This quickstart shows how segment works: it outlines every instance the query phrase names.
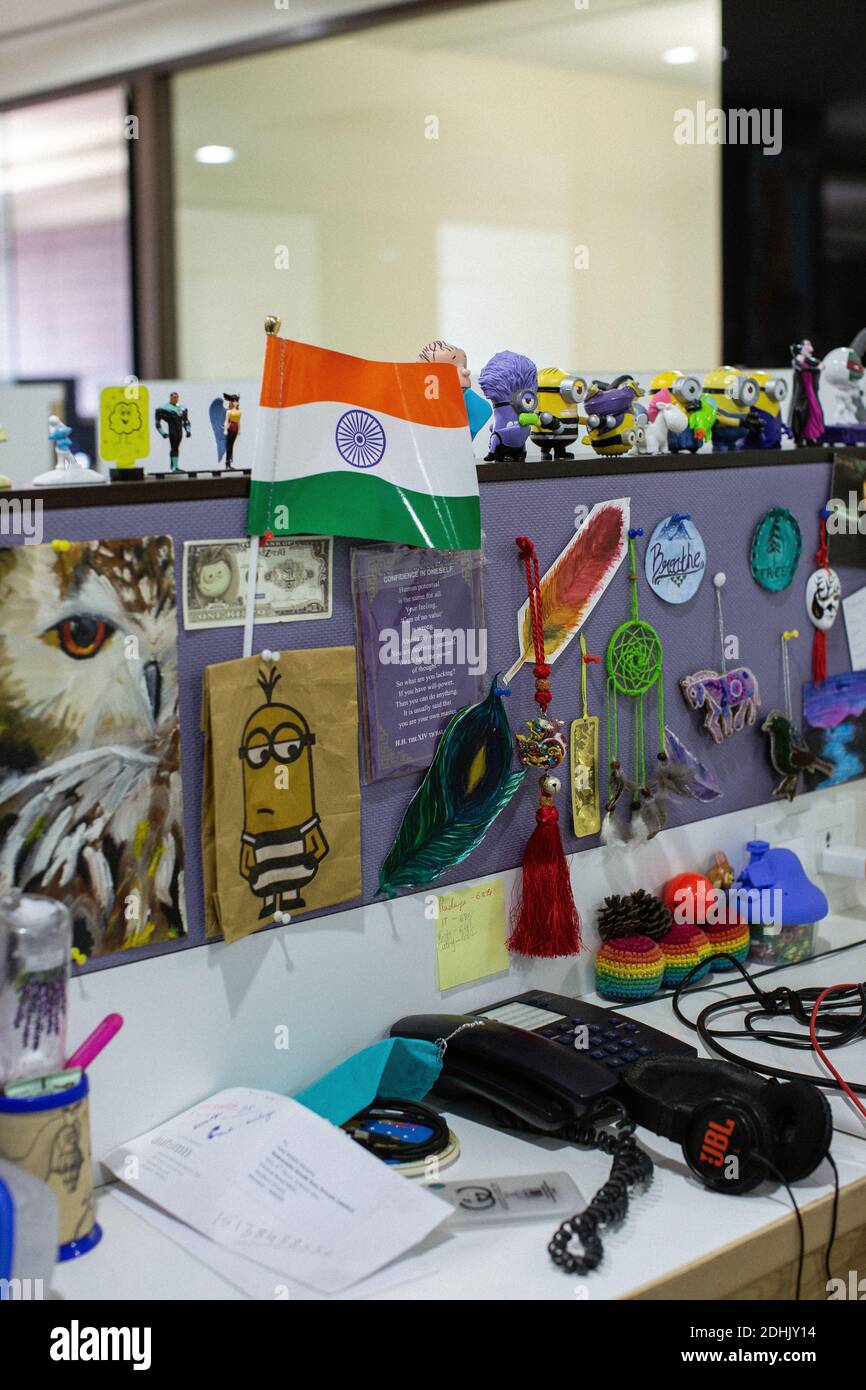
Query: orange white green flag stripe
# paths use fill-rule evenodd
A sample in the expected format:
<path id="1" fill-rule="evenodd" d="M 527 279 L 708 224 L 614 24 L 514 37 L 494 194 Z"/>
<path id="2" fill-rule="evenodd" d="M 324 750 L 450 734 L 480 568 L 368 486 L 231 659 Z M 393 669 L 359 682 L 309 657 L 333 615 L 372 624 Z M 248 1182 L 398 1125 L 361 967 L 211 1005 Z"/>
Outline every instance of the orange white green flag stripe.
<path id="1" fill-rule="evenodd" d="M 337 534 L 442 549 L 480 549 L 479 483 L 459 376 L 451 363 L 390 363 L 370 361 L 268 335 L 247 527 L 249 534 Z"/>

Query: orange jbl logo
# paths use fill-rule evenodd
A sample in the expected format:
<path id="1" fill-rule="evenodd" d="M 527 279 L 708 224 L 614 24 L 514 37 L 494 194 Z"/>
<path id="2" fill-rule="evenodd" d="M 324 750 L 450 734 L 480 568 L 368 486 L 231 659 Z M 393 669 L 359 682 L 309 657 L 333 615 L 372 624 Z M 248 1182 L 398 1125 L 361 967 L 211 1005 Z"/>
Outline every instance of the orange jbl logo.
<path id="1" fill-rule="evenodd" d="M 722 1122 L 710 1121 L 703 1137 L 700 1155 L 700 1161 L 717 1167 L 721 1167 L 730 1142 L 730 1137 L 735 1127 L 735 1120 L 730 1118 Z"/>

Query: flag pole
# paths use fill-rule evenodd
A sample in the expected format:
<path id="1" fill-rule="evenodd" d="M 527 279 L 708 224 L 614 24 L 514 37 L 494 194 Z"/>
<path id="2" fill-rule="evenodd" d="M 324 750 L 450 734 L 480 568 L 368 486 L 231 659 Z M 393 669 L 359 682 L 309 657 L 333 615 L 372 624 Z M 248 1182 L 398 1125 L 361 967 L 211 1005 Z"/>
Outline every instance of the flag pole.
<path id="1" fill-rule="evenodd" d="M 252 653 L 253 634 L 255 621 L 255 602 L 258 559 L 260 540 L 259 535 L 251 535 L 250 540 L 244 624 L 242 656 L 247 659 Z M 264 330 L 266 335 L 274 335 L 279 333 L 281 328 L 281 319 L 275 315 L 267 315 L 264 321 Z"/>

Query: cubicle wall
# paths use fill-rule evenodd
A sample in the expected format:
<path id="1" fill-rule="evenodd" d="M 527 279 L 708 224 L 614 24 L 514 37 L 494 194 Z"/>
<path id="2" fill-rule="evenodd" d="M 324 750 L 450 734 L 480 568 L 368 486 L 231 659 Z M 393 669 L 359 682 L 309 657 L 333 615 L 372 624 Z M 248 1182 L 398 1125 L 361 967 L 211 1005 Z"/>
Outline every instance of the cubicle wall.
<path id="1" fill-rule="evenodd" d="M 576 510 L 613 497 L 629 497 L 632 523 L 646 532 L 638 542 L 640 615 L 657 629 L 664 648 L 664 692 L 667 723 L 714 771 L 724 795 L 715 802 L 678 801 L 670 807 L 671 826 L 769 802 L 776 781 L 759 724 L 716 746 L 702 728 L 702 718 L 686 708 L 678 683 L 683 675 L 719 662 L 719 639 L 712 574 L 724 569 L 725 630 L 739 638 L 739 660 L 755 670 L 765 710 L 784 706 L 780 635 L 783 629 L 800 628 L 800 638 L 789 647 L 796 705 L 802 681 L 809 678 L 812 635 L 803 594 L 817 541 L 819 509 L 831 496 L 833 464 L 829 451 L 815 450 L 764 456 L 677 458 L 644 463 L 636 459 L 528 467 L 481 469 L 489 674 L 509 668 L 517 653 L 516 613 L 526 597 L 525 576 L 516 552 L 515 536 L 528 533 L 535 540 L 542 568 L 551 562 L 573 534 Z M 70 489 L 46 500 L 45 539 L 100 539 L 163 534 L 173 537 L 179 588 L 185 539 L 239 537 L 245 534 L 244 480 L 164 484 L 149 483 L 88 490 L 87 505 L 71 508 Z M 167 945 L 144 947 L 87 963 L 83 970 L 96 970 L 157 954 L 204 944 L 200 842 L 202 751 L 200 706 L 203 667 L 241 656 L 241 628 L 184 631 L 179 612 L 181 746 L 185 805 L 187 936 Z M 643 549 L 654 526 L 672 512 L 688 513 L 704 539 L 708 571 L 695 597 L 674 606 L 657 598 L 643 579 Z M 335 544 L 333 616 L 327 620 L 256 627 L 253 650 L 355 644 L 349 573 L 350 542 L 339 538 Z M 770 593 L 756 585 L 749 571 L 749 546 L 756 522 L 772 506 L 787 506 L 800 521 L 804 545 L 795 580 L 783 593 Z M 363 903 L 374 901 L 379 869 L 419 777 L 408 775 L 362 787 Z M 534 821 L 535 787 L 530 778 L 469 861 L 442 877 L 441 884 L 492 874 L 518 865 Z M 602 655 L 612 631 L 629 615 L 629 587 L 624 564 L 585 625 L 588 651 Z M 568 721 L 579 714 L 580 661 L 576 641 L 554 666 L 552 712 Z M 534 713 L 532 672 L 527 666 L 515 679 L 507 713 L 515 730 Z M 842 618 L 827 637 L 831 671 L 850 667 Z M 603 665 L 589 669 L 590 709 L 602 716 L 605 699 Z M 596 846 L 599 837 L 573 838 L 568 811 L 562 817 L 566 853 L 581 852 Z M 626 769 L 631 745 L 630 712 L 620 701 L 620 737 Z M 291 938 L 314 928 L 321 919 L 301 918 L 279 930 Z M 866 580 L 861 570 L 839 567 L 845 594 Z M 654 699 L 649 696 L 647 750 L 654 755 Z M 323 915 L 347 912 L 351 903 Z"/>

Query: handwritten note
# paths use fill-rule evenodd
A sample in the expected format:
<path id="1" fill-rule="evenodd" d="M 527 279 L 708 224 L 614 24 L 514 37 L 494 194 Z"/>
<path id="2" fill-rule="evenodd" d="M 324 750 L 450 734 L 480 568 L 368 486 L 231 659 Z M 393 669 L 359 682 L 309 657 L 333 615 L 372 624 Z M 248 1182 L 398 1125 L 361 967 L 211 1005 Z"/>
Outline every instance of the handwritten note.
<path id="1" fill-rule="evenodd" d="M 844 598 L 842 602 L 852 670 L 866 670 L 866 586 Z"/>
<path id="2" fill-rule="evenodd" d="M 509 969 L 509 958 L 505 943 L 505 916 L 503 882 L 497 879 L 454 892 L 439 893 L 436 932 L 437 984 L 440 991 Z"/>

